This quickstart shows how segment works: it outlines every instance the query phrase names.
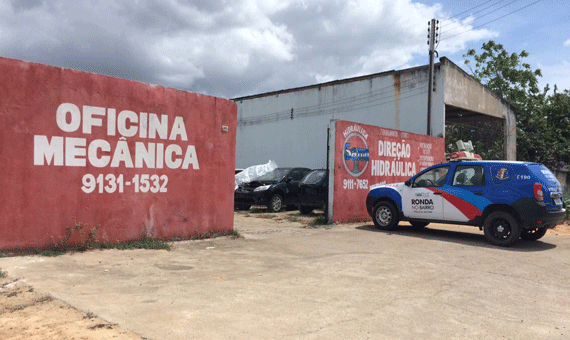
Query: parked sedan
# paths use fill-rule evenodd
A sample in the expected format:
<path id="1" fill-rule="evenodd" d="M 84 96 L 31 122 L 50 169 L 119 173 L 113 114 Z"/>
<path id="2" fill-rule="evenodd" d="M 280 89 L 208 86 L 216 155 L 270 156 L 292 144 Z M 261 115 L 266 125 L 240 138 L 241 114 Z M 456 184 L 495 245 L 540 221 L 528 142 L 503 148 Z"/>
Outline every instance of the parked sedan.
<path id="1" fill-rule="evenodd" d="M 297 194 L 300 180 L 311 170 L 307 168 L 278 168 L 270 172 L 255 179 L 254 181 L 240 185 L 235 192 L 235 206 L 239 209 L 248 209 L 252 205 L 266 205 L 269 211 L 274 212 L 280 211 L 286 206 L 297 206 Z"/>
<path id="2" fill-rule="evenodd" d="M 324 207 L 327 203 L 328 193 L 328 174 L 326 169 L 318 169 L 310 172 L 300 181 L 298 192 L 298 208 L 302 214 L 310 214 L 315 209 L 324 209 Z"/>

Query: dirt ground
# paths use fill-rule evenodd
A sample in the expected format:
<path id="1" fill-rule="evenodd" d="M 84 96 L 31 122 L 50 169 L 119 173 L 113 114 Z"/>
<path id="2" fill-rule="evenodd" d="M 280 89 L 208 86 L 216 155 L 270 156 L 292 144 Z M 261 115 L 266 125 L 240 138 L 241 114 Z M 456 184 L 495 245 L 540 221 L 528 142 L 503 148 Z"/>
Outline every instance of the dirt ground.
<path id="1" fill-rule="evenodd" d="M 34 291 L 33 287 L 27 286 L 17 279 L 10 278 L 0 274 L 0 323 L 0 339 L 12 340 L 21 339 L 60 339 L 64 340 L 79 339 L 142 339 L 139 336 L 114 324 L 101 319 L 90 313 L 77 310 L 49 296 Z"/>
<path id="2" fill-rule="evenodd" d="M 17 278 L 10 278 L 0 269 L 0 339 L 12 340 L 21 339 L 61 339 L 65 340 L 78 339 L 144 339 L 136 334 L 100 318 L 88 311 L 80 311 L 49 296 L 35 291 L 33 287 L 28 286 Z M 236 212 L 234 229 L 238 231 L 245 231 L 251 223 L 263 223 L 261 219 L 265 220 L 269 224 L 294 224 L 302 228 L 311 228 L 322 227 L 323 213 L 318 212 L 309 216 L 303 216 L 296 211 L 277 213 L 266 213 L 263 209 L 253 209 L 248 212 Z M 570 225 L 565 223 L 547 232 L 552 235 L 566 236 L 570 235 Z"/>

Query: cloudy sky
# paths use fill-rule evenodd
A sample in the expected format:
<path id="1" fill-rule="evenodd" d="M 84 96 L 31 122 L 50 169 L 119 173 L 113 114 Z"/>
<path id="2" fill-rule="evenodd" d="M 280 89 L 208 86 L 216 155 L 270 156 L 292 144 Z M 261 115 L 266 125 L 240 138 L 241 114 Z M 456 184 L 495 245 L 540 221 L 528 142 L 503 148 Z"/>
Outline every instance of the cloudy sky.
<path id="1" fill-rule="evenodd" d="M 429 19 L 440 19 L 441 34 L 437 52 L 462 66 L 464 53 L 470 48 L 477 48 L 490 39 L 502 43 L 509 52 L 529 51 L 528 63 L 543 70 L 542 86 L 556 83 L 560 89 L 570 89 L 570 5 L 568 0 L 440 0 L 218 0 L 0 0 L 0 56 L 70 68 L 228 98 L 279 90 L 361 75 L 421 65 L 428 63 L 427 28 Z"/>

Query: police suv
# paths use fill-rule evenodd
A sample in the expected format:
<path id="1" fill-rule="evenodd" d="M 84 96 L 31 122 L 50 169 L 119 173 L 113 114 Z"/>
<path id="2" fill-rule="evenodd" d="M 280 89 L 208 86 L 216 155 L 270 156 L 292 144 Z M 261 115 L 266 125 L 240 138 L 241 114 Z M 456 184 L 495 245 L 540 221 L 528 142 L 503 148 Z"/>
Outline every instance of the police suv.
<path id="1" fill-rule="evenodd" d="M 377 228 L 385 230 L 394 230 L 400 221 L 409 221 L 414 229 L 422 229 L 431 222 L 454 224 L 474 225 L 484 230 L 485 237 L 490 243 L 501 246 L 509 246 L 519 239 L 536 240 L 544 236 L 548 228 L 553 228 L 564 219 L 565 213 L 562 197 L 562 187 L 554 175 L 542 164 L 526 162 L 496 161 L 453 161 L 432 166 L 412 177 L 404 183 L 399 183 L 371 186 L 366 201 L 367 209 Z"/>

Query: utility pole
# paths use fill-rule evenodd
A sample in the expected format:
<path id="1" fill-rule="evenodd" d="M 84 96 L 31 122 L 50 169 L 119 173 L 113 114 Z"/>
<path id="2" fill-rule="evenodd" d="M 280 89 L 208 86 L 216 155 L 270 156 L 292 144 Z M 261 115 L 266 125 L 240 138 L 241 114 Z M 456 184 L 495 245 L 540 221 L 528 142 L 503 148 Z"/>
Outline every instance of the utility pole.
<path id="1" fill-rule="evenodd" d="M 428 23 L 429 26 L 428 31 L 429 58 L 428 88 L 428 96 L 427 119 L 427 135 L 430 136 L 431 134 L 431 110 L 432 94 L 435 90 L 434 85 L 434 53 L 438 53 L 435 50 L 435 45 L 438 34 L 437 32 L 439 28 L 435 25 L 440 23 L 435 19 L 431 19 Z"/>

